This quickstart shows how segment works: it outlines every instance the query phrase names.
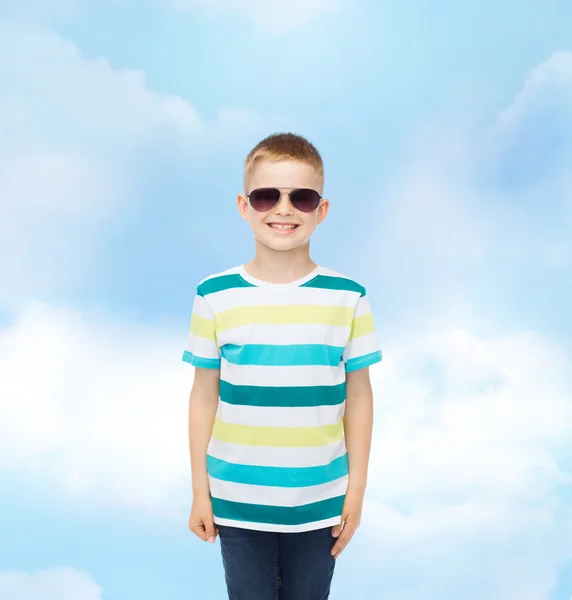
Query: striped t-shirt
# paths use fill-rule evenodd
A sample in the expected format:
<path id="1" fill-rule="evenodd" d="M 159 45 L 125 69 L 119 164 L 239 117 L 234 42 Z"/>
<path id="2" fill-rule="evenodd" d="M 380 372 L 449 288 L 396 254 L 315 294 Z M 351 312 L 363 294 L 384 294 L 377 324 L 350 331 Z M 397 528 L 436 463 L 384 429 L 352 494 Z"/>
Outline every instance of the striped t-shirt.
<path id="1" fill-rule="evenodd" d="M 346 396 L 346 373 L 367 367 L 382 360 L 369 302 L 364 288 L 347 277 L 321 266 L 300 280 L 285 284 L 272 284 L 254 279 L 240 266 L 205 279 L 198 285 L 192 313 L 188 343 L 182 359 L 197 367 L 220 369 L 220 395 L 216 417 L 207 451 L 207 467 L 215 523 L 250 529 L 285 532 L 301 532 L 339 524 L 348 483 L 348 457 L 343 434 L 343 418 Z"/>

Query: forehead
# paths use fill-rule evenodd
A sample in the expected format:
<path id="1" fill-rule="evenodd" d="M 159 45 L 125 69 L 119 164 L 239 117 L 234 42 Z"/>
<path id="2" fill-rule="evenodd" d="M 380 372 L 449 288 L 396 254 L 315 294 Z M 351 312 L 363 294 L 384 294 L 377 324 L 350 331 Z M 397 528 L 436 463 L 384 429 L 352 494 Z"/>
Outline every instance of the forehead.
<path id="1" fill-rule="evenodd" d="M 313 166 L 303 162 L 292 160 L 286 160 L 277 162 L 269 161 L 262 161 L 257 164 L 252 171 L 248 179 L 250 189 L 262 187 L 288 187 L 292 188 L 307 187 L 321 191 L 322 185 L 322 177 L 318 171 Z"/>

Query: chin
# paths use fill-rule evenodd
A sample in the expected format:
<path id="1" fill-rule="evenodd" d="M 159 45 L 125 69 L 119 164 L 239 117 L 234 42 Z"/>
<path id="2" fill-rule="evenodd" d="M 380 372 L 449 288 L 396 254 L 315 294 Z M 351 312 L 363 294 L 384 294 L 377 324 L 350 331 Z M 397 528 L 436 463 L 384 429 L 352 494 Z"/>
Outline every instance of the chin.
<path id="1" fill-rule="evenodd" d="M 284 240 L 276 239 L 270 239 L 266 236 L 259 236 L 257 238 L 259 242 L 268 248 L 275 251 L 287 251 L 292 250 L 307 243 L 307 240 L 291 239 L 282 239 Z"/>
<path id="2" fill-rule="evenodd" d="M 292 250 L 300 246 L 302 244 L 289 242 L 290 243 L 281 243 L 261 241 L 264 245 L 272 250 L 277 251 L 287 251 Z"/>

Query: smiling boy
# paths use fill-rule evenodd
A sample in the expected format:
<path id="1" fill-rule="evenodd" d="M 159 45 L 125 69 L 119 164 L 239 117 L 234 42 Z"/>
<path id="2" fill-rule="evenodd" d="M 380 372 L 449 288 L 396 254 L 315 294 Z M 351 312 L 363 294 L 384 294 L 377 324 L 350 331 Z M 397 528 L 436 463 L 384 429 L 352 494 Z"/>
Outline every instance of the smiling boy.
<path id="1" fill-rule="evenodd" d="M 256 255 L 250 262 L 208 277 L 197 286 L 187 347 L 182 358 L 196 368 L 189 404 L 189 426 L 193 495 L 189 527 L 201 540 L 213 542 L 219 534 L 229 600 L 322 600 L 329 597 L 335 562 L 359 526 L 367 477 L 373 417 L 373 401 L 368 366 L 382 360 L 366 290 L 350 278 L 311 261 L 309 239 L 328 214 L 330 202 L 323 197 L 324 171 L 321 155 L 308 140 L 293 134 L 274 134 L 261 141 L 248 155 L 244 167 L 244 192 L 237 197 L 238 212 L 249 223 L 255 239 Z"/>

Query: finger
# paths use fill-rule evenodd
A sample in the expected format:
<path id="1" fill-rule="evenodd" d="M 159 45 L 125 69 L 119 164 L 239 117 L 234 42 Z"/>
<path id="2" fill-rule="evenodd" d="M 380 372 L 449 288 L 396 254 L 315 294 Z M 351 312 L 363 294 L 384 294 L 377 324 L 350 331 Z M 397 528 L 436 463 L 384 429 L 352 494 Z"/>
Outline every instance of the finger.
<path id="1" fill-rule="evenodd" d="M 345 543 L 348 534 L 347 533 L 342 531 L 342 533 L 338 538 L 332 548 L 331 553 L 334 557 L 336 555 Z"/>
<path id="2" fill-rule="evenodd" d="M 346 547 L 349 542 L 351 538 L 349 538 L 339 549 L 333 557 L 335 561 L 336 560 L 340 557 L 340 556 Z"/>
<path id="3" fill-rule="evenodd" d="M 208 519 L 205 523 L 205 530 L 206 532 L 205 539 L 209 541 L 207 542 L 214 543 L 215 539 L 215 527 L 214 522 L 211 517 L 211 519 Z"/>
<path id="4" fill-rule="evenodd" d="M 332 549 L 332 554 L 334 558 L 338 558 L 341 553 L 347 545 L 353 536 L 354 532 L 348 531 L 345 535 L 343 534 L 336 542 L 336 543 Z"/>
<path id="5" fill-rule="evenodd" d="M 205 528 L 202 522 L 200 522 L 192 525 L 190 528 L 193 533 L 203 541 L 206 541 L 207 539 Z"/>
<path id="6" fill-rule="evenodd" d="M 333 558 L 337 561 L 340 557 L 344 550 L 347 545 L 347 542 L 337 553 Z"/>
<path id="7" fill-rule="evenodd" d="M 340 524 L 341 525 L 337 525 L 332 528 L 332 536 L 336 538 L 340 535 L 342 529 L 342 525 Z"/>
<path id="8" fill-rule="evenodd" d="M 337 557 L 341 556 L 340 555 L 344 550 L 352 539 L 355 532 L 352 532 L 346 540 L 339 552 L 338 551 Z"/>

